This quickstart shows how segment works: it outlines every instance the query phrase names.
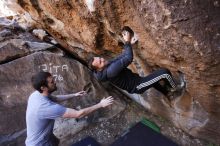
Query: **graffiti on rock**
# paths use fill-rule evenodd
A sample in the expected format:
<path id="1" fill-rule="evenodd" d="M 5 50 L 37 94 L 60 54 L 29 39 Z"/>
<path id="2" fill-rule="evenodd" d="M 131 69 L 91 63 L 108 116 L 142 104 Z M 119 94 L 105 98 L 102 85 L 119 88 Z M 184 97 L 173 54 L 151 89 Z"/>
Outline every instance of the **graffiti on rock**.
<path id="1" fill-rule="evenodd" d="M 62 72 L 67 72 L 69 68 L 68 67 L 67 65 L 55 65 L 51 63 L 47 64 L 45 64 L 39 65 L 39 69 L 46 72 L 50 72 L 53 76 L 56 82 L 57 81 L 63 81 L 64 77 L 63 79 Z"/>

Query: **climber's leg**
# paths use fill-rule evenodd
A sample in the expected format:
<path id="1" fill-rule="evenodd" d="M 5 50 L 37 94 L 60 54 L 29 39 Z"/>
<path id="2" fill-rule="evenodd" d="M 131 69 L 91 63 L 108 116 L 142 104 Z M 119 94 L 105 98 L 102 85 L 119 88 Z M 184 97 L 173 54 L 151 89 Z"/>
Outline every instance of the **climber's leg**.
<path id="1" fill-rule="evenodd" d="M 165 69 L 162 69 L 155 71 L 149 75 L 145 77 L 144 76 L 136 86 L 134 93 L 142 93 L 148 89 L 152 87 L 154 87 L 165 95 L 169 92 L 167 91 L 165 91 L 169 88 L 176 88 L 176 84 L 169 70 Z M 165 83 L 165 85 L 160 85 L 159 81 L 161 81 L 162 79 Z"/>

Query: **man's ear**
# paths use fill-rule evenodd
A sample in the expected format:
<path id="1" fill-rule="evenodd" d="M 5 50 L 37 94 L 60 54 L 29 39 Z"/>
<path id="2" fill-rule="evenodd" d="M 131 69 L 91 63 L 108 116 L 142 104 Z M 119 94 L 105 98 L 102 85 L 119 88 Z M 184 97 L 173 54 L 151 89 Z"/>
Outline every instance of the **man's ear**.
<path id="1" fill-rule="evenodd" d="M 41 90 L 44 91 L 46 91 L 44 90 L 48 87 L 44 86 L 41 86 Z"/>

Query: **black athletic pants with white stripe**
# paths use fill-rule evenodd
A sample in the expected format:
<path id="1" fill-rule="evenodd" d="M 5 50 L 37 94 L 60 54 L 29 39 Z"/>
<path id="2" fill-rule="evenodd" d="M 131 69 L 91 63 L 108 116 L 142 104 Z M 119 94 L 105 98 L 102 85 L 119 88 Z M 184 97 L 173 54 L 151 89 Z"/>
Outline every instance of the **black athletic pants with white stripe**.
<path id="1" fill-rule="evenodd" d="M 169 70 L 165 69 L 162 69 L 155 71 L 149 75 L 145 77 L 141 77 L 141 79 L 139 83 L 137 84 L 135 89 L 133 93 L 141 94 L 147 90 L 148 89 L 152 87 L 153 87 L 164 94 L 164 95 L 168 95 L 166 94 L 170 91 L 167 89 L 172 88 L 176 88 L 176 84 Z M 160 81 L 163 81 L 164 83 L 165 84 L 161 84 Z"/>

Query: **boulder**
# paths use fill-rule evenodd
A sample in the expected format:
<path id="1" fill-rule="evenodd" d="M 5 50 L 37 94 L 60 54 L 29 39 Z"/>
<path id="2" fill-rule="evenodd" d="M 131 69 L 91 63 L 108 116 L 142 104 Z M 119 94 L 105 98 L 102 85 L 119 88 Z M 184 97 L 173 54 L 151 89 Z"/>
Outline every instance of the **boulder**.
<path id="1" fill-rule="evenodd" d="M 48 43 L 42 42 L 44 41 L 39 40 L 30 33 L 22 29 L 17 23 L 12 20 L 11 20 L 4 18 L 0 18 L 0 63 L 5 63 L 18 58 L 25 56 L 34 52 L 41 51 L 53 48 L 57 48 L 53 45 Z"/>
<path id="2" fill-rule="evenodd" d="M 58 89 L 54 94 L 66 94 L 75 92 L 83 90 L 86 90 L 88 94 L 84 97 L 77 97 L 63 103 L 62 104 L 70 108 L 74 108 L 78 109 L 93 105 L 100 101 L 104 97 L 110 96 L 110 95 L 114 96 L 116 101 L 114 105 L 106 109 L 99 110 L 95 114 L 91 114 L 91 116 L 83 119 L 79 119 L 79 123 L 72 119 L 58 120 L 59 126 L 55 129 L 57 136 L 62 135 L 61 139 L 71 133 L 66 132 L 66 129 L 72 128 L 71 134 L 80 130 L 90 123 L 104 120 L 110 118 L 115 115 L 122 111 L 125 107 L 125 103 L 120 99 L 122 95 L 118 93 L 117 94 L 111 91 L 107 91 L 92 77 L 87 68 L 78 62 L 71 59 L 68 59 L 56 54 L 52 53 L 41 52 L 37 52 L 30 55 L 23 57 L 2 65 L 0 65 L 0 81 L 1 79 L 0 86 L 2 87 L 0 90 L 0 102 L 1 108 L 0 112 L 1 114 L 0 125 L 5 125 L 0 128 L 1 137 L 0 141 L 5 143 L 10 142 L 19 138 L 19 136 L 23 136 L 24 138 L 26 125 L 25 122 L 25 113 L 27 101 L 29 96 L 33 90 L 30 80 L 32 75 L 42 70 L 44 71 L 48 71 L 52 73 L 57 83 Z M 12 134 L 22 132 L 22 134 L 17 134 L 17 137 Z"/>
<path id="3" fill-rule="evenodd" d="M 84 60 L 88 58 L 91 53 L 109 58 L 116 56 L 121 52 L 121 47 L 118 46 L 118 41 L 120 30 L 125 25 L 130 26 L 138 36 L 139 40 L 135 50 L 134 48 L 135 57 L 134 62 L 130 67 L 134 71 L 146 75 L 150 72 L 160 67 L 169 68 L 176 77 L 178 72 L 182 72 L 187 83 L 186 94 L 175 101 L 175 106 L 171 108 L 166 105 L 161 98 L 157 98 L 161 94 L 150 94 L 147 100 L 151 106 L 151 111 L 168 119 L 191 135 L 209 140 L 213 142 L 220 143 L 220 125 L 219 127 L 220 113 L 219 107 L 220 105 L 220 86 L 219 82 L 220 78 L 220 61 L 219 57 L 220 53 L 219 48 L 220 32 L 219 1 L 213 0 L 209 1 L 191 0 L 179 1 L 157 0 L 140 0 L 132 1 L 128 0 L 118 1 L 88 1 L 59 1 L 53 0 L 49 1 L 39 0 L 19 0 L 17 3 L 27 11 L 38 23 L 38 27 L 42 27 L 56 39 L 56 41 L 73 54 Z"/>

